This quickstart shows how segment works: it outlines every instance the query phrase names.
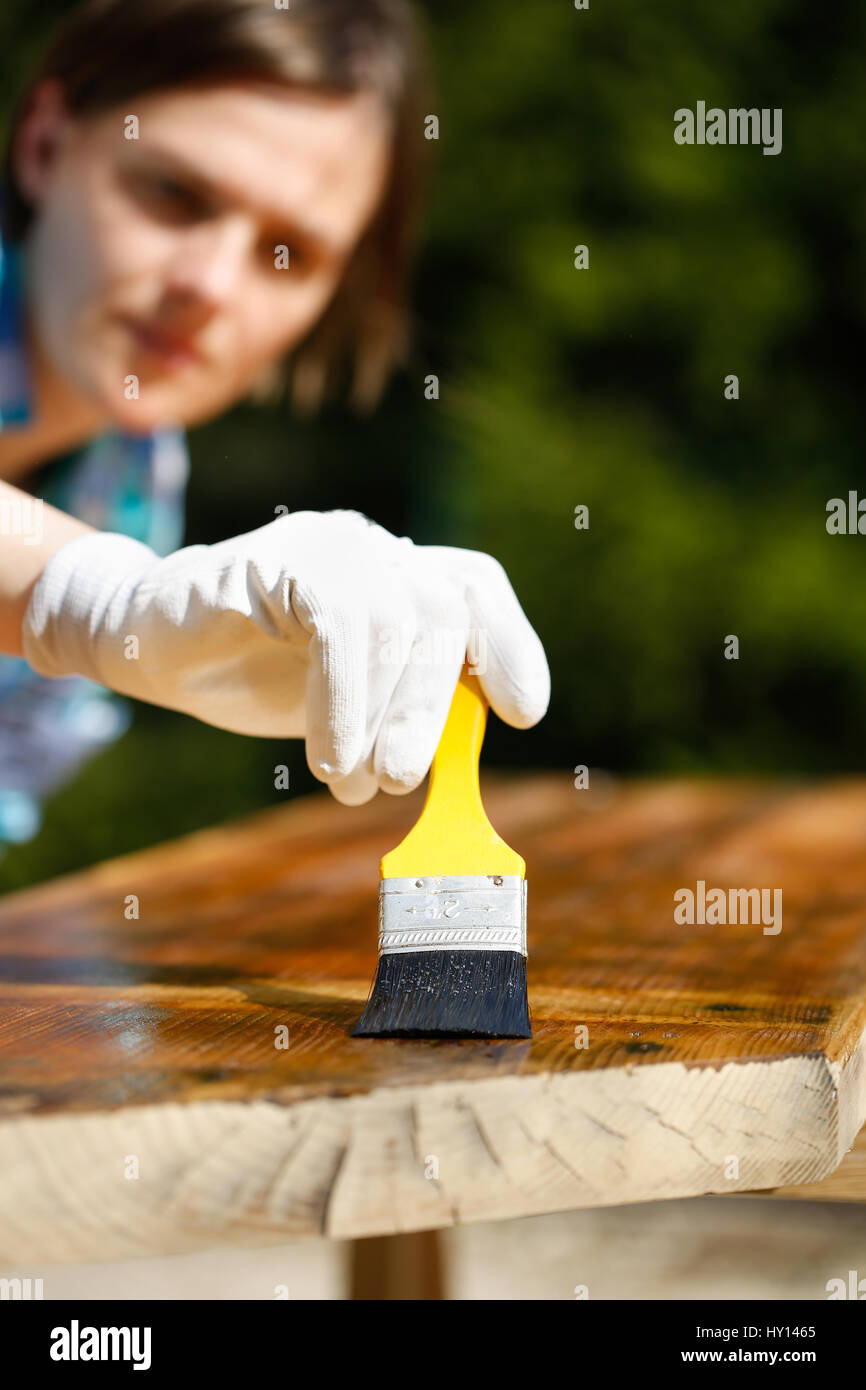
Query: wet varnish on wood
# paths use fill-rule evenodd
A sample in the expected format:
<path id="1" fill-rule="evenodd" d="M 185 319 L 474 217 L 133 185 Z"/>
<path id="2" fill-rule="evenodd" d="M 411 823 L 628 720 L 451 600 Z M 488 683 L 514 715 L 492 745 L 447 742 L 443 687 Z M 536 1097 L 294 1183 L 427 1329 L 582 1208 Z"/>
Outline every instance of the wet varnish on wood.
<path id="1" fill-rule="evenodd" d="M 866 781 L 815 786 L 683 781 L 634 783 L 575 790 L 568 776 L 481 777 L 486 807 L 494 826 L 527 860 L 531 1042 L 351 1039 L 375 969 L 378 860 L 416 818 L 423 793 L 342 808 L 326 792 L 0 900 L 0 1269 L 31 1261 L 83 1260 L 282 1240 L 302 1233 L 355 1237 L 613 1203 L 815 1184 L 839 1165 L 866 1113 Z M 677 925 L 673 894 L 700 881 L 709 887 L 782 889 L 783 930 L 765 935 L 760 925 Z M 138 919 L 125 916 L 131 894 L 138 898 Z"/>

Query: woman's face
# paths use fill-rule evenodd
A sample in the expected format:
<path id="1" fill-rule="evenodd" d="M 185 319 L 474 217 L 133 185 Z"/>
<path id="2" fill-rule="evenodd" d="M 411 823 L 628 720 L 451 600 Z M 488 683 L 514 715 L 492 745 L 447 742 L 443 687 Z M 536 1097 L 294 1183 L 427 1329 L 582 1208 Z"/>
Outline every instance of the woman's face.
<path id="1" fill-rule="evenodd" d="M 390 145 L 387 118 L 379 101 L 370 94 L 334 98 L 261 85 L 231 85 L 158 94 L 129 101 L 128 108 L 81 120 L 70 119 L 49 92 L 23 127 L 17 157 L 18 181 L 36 211 L 26 242 L 29 327 L 38 360 L 50 373 L 58 374 L 115 424 L 137 433 L 166 422 L 190 423 L 210 417 L 244 395 L 266 367 L 302 339 L 329 303 L 356 242 L 378 207 L 387 175 Z"/>

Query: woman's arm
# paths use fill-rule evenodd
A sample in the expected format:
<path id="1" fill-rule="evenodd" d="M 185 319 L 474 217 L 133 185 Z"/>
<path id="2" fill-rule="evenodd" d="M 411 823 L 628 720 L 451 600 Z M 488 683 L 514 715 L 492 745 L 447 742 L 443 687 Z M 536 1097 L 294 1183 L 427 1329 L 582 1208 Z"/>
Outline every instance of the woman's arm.
<path id="1" fill-rule="evenodd" d="M 90 532 L 93 528 L 5 482 L 0 481 L 0 654 L 22 656 L 21 630 L 24 614 L 33 588 L 49 558 L 70 540 Z"/>

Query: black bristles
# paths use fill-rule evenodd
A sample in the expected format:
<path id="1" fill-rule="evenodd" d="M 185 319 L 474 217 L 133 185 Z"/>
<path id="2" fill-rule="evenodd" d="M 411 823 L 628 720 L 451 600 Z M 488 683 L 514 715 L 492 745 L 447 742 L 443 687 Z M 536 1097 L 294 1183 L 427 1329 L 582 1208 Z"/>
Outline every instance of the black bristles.
<path id="1" fill-rule="evenodd" d="M 352 1036 L 432 1036 L 525 1038 L 531 1036 L 527 996 L 526 957 L 513 950 L 441 950 L 425 952 L 390 953 L 380 957 L 376 977 L 364 1012 Z"/>

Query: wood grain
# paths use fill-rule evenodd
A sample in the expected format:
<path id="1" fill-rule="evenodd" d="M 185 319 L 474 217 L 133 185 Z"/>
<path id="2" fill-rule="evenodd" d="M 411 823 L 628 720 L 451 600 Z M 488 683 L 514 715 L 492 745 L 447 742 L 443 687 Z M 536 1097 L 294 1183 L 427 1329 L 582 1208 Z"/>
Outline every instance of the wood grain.
<path id="1" fill-rule="evenodd" d="M 813 786 L 704 781 L 640 782 L 576 791 L 569 776 L 494 777 L 481 773 L 491 823 L 528 861 L 531 1042 L 351 1039 L 375 966 L 378 861 L 417 817 L 422 793 L 346 809 L 322 794 L 0 899 L 0 1263 L 100 1258 L 276 1240 L 302 1233 L 369 1236 L 591 1205 L 812 1184 L 837 1167 L 866 1115 L 866 781 Z M 683 926 L 674 922 L 674 891 L 702 879 L 712 886 L 783 889 L 783 930 L 766 936 L 759 925 Z M 275 1028 L 288 1027 L 289 1050 L 275 1048 Z M 123 915 L 132 893 L 140 903 L 138 920 Z M 123 1176 L 131 1155 L 140 1177 Z M 585 1024 L 589 1046 L 575 1046 Z"/>
<path id="2" fill-rule="evenodd" d="M 836 1169 L 818 1181 L 779 1187 L 762 1193 L 748 1194 L 763 1197 L 788 1198 L 811 1201 L 855 1202 L 866 1203 L 866 1127 L 857 1134 L 853 1146 Z"/>

